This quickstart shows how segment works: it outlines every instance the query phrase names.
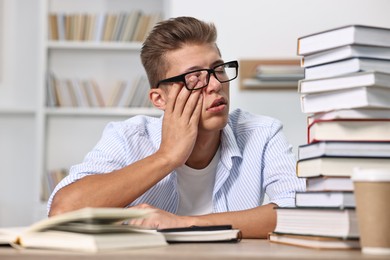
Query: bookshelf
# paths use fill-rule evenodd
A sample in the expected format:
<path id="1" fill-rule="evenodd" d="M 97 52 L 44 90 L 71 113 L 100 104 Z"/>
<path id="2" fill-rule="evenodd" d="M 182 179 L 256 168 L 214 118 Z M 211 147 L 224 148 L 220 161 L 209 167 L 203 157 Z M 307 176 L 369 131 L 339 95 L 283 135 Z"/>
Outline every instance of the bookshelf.
<path id="1" fill-rule="evenodd" d="M 118 82 L 133 82 L 137 77 L 146 76 L 139 57 L 142 41 L 94 41 L 54 40 L 50 38 L 49 14 L 55 13 L 74 14 L 116 14 L 136 11 L 155 17 L 164 18 L 166 1 L 154 0 L 34 0 L 29 1 L 17 0 L 2 0 L 0 4 L 0 54 L 4 54 L 1 60 L 0 73 L 0 177 L 9 187 L 1 187 L 0 196 L 4 198 L 14 195 L 11 203 L 7 200 L 0 201 L 0 207 L 8 214 L 0 214 L 0 225 L 28 225 L 44 217 L 46 213 L 46 201 L 42 199 L 43 187 L 42 182 L 49 170 L 65 168 L 82 161 L 85 155 L 96 143 L 100 138 L 105 125 L 109 122 L 123 120 L 136 115 L 162 116 L 162 112 L 149 106 L 125 107 L 108 106 L 92 107 L 48 105 L 47 94 L 47 71 L 53 72 L 58 79 L 68 79 L 93 80 L 97 82 L 104 100 L 107 101 L 112 97 Z M 19 214 L 22 207 L 28 214 Z"/>
<path id="2" fill-rule="evenodd" d="M 140 114 L 152 116 L 161 116 L 161 112 L 146 105 L 137 105 L 137 107 L 118 107 L 110 103 L 114 96 L 119 82 L 127 82 L 132 85 L 136 78 L 145 75 L 139 56 L 143 38 L 152 25 L 163 17 L 164 7 L 164 1 L 152 0 L 141 1 L 133 0 L 42 0 L 44 17 L 43 24 L 43 35 L 47 35 L 43 41 L 43 56 L 42 77 L 41 81 L 43 85 L 41 100 L 44 105 L 41 108 L 40 136 L 42 151 L 41 149 L 38 169 L 43 176 L 52 170 L 67 168 L 81 161 L 87 152 L 91 150 L 99 139 L 105 126 L 108 122 L 122 120 Z M 96 107 L 75 106 L 47 105 L 46 94 L 46 72 L 53 73 L 58 81 L 85 81 L 92 80 L 96 82 L 104 102 L 103 106 Z M 125 40 L 119 35 L 124 35 L 126 19 L 130 21 L 130 16 L 138 13 L 139 17 L 135 26 L 133 38 Z M 98 40 L 94 35 L 91 39 L 87 37 L 87 24 L 93 24 L 89 18 L 93 16 L 103 18 L 102 26 L 96 26 L 94 34 L 101 34 Z M 55 21 L 64 21 L 62 28 L 60 23 L 56 24 L 57 32 L 63 29 L 62 36 L 53 36 L 53 24 L 50 17 L 55 17 Z M 140 25 L 146 18 L 150 22 L 149 26 L 143 25 L 144 31 L 143 36 L 136 37 Z M 76 31 L 84 31 L 85 35 L 76 39 L 71 34 Z M 84 16 L 84 26 L 77 26 L 77 20 Z M 110 19 L 117 22 L 112 22 L 111 28 L 107 27 Z M 117 39 L 112 37 L 117 30 Z M 111 38 L 105 37 L 112 34 Z M 47 194 L 43 198 L 43 202 L 46 198 Z"/>

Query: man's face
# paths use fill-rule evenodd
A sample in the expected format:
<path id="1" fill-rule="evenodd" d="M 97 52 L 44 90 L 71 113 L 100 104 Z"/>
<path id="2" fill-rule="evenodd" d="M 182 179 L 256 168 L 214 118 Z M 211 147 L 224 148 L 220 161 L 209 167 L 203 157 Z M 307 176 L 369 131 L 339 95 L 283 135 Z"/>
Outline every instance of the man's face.
<path id="1" fill-rule="evenodd" d="M 199 69 L 207 69 L 215 67 L 217 65 L 224 63 L 220 56 L 218 49 L 214 44 L 205 44 L 199 45 L 189 44 L 178 50 L 168 52 L 166 58 L 169 65 L 169 68 L 164 78 L 168 78 Z M 208 85 L 204 88 L 196 91 L 202 91 L 203 97 L 203 105 L 200 119 L 199 128 L 200 133 L 204 131 L 208 132 L 209 131 L 221 130 L 227 124 L 229 109 L 229 82 L 221 83 L 212 75 L 211 76 Z M 171 87 L 176 87 L 177 85 L 176 85 L 166 87 L 168 92 Z"/>

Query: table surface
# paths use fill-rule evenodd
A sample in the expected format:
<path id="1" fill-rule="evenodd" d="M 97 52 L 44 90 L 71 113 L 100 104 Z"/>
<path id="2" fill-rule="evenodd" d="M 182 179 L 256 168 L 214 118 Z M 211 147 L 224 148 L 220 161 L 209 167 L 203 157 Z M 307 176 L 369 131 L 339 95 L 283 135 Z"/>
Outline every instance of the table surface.
<path id="1" fill-rule="evenodd" d="M 188 260 L 195 259 L 290 259 L 354 259 L 390 259 L 390 256 L 384 256 L 366 255 L 362 254 L 360 250 L 343 250 L 313 249 L 272 243 L 267 240 L 257 239 L 245 239 L 238 243 L 207 243 L 171 244 L 167 246 L 148 248 L 127 250 L 111 252 L 97 253 L 90 254 L 49 250 L 29 249 L 24 249 L 20 250 L 4 246 L 0 247 L 0 260 L 6 260 L 11 259 L 15 260 L 20 259 L 42 260 L 51 259 L 59 260 L 68 259 L 107 259 L 111 260 L 130 259 L 184 259 Z"/>

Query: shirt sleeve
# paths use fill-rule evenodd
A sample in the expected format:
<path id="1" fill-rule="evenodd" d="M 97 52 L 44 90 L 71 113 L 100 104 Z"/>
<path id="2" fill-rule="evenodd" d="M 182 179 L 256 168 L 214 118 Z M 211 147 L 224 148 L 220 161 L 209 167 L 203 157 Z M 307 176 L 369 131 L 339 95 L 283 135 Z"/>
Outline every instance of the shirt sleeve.
<path id="1" fill-rule="evenodd" d="M 270 129 L 271 129 L 270 138 L 265 148 L 266 149 L 263 158 L 264 189 L 269 198 L 270 202 L 282 207 L 295 207 L 295 193 L 298 191 L 304 191 L 306 188 L 306 183 L 305 179 L 296 177 L 296 161 L 295 156 L 292 150 L 292 146 L 288 142 L 282 130 L 282 125 L 279 121 L 275 121 Z"/>
<path id="2" fill-rule="evenodd" d="M 128 152 L 125 146 L 126 140 L 125 136 L 122 132 L 124 131 L 119 122 L 112 122 L 106 126 L 103 132 L 102 137 L 96 145 L 86 156 L 82 162 L 71 167 L 68 176 L 63 179 L 55 188 L 49 198 L 47 206 L 47 212 L 49 212 L 54 196 L 59 190 L 72 183 L 86 176 L 96 174 L 103 174 L 125 167 L 131 159 L 127 156 Z M 123 158 L 129 159 L 125 161 Z"/>

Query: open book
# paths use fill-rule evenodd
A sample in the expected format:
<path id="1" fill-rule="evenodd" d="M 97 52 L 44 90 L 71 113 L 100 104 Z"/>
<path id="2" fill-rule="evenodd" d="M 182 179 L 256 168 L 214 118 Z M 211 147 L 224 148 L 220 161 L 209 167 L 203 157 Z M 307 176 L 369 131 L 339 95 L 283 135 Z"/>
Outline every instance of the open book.
<path id="1" fill-rule="evenodd" d="M 158 232 L 142 229 L 127 225 L 122 225 L 122 222 L 130 219 L 147 217 L 153 210 L 145 209 L 102 208 L 86 208 L 66 213 L 42 220 L 28 227 L 4 228 L 0 228 L 0 244 L 10 244 L 16 247 L 27 248 L 36 248 L 66 250 L 86 252 L 94 252 L 145 247 L 162 246 L 167 245 L 164 235 Z"/>

